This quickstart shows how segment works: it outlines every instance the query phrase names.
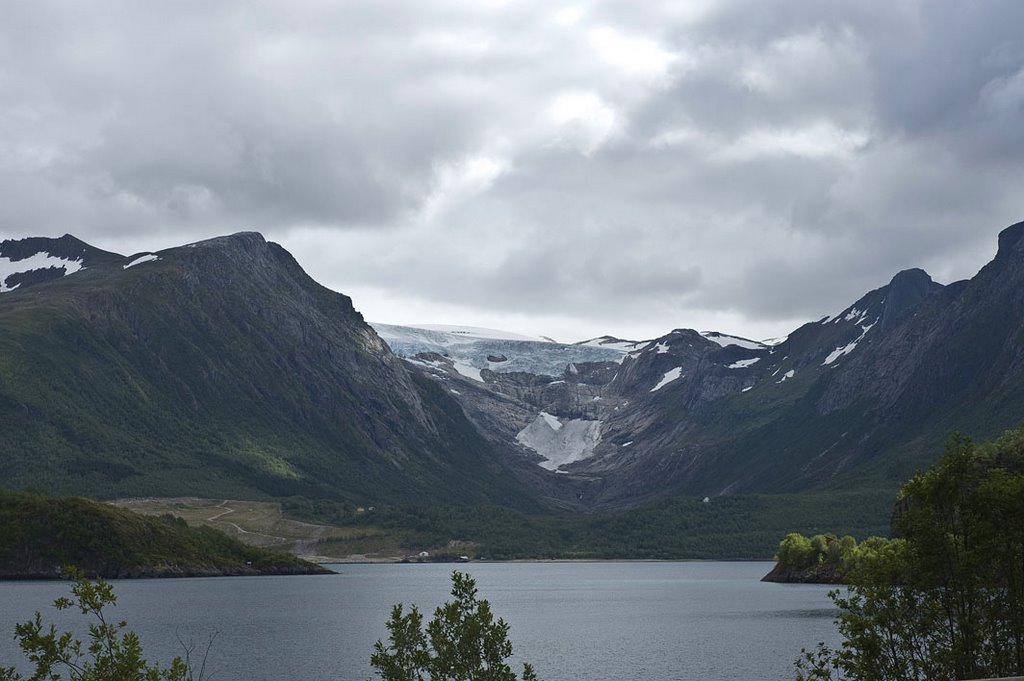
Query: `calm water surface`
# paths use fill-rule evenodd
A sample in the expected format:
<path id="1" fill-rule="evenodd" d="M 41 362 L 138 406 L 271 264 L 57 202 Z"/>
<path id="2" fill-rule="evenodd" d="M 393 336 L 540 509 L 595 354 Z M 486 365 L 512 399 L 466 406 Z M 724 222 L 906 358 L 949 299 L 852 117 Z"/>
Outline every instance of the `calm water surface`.
<path id="1" fill-rule="evenodd" d="M 824 586 L 764 584 L 758 581 L 772 566 L 765 562 L 737 563 L 694 562 L 690 563 L 562 563 L 474 564 L 459 566 L 476 578 L 480 596 L 489 600 L 495 613 L 509 622 L 517 660 L 530 660 L 545 681 L 646 679 L 657 681 L 774 680 L 793 679 L 792 663 L 803 645 L 809 648 L 819 641 L 839 643 L 832 622 L 835 613 Z M 139 633 L 149 660 L 164 663 L 179 652 L 176 636 L 203 644 L 216 633 L 208 664 L 214 681 L 294 679 L 304 681 L 363 681 L 373 676 L 368 662 L 375 640 L 386 637 L 385 623 L 394 602 L 415 603 L 428 615 L 449 595 L 451 565 L 335 565 L 338 575 L 320 576 L 115 581 L 116 615 Z M 81 616 L 57 613 L 49 604 L 68 589 L 63 582 L 0 582 L 0 667 L 21 661 L 12 637 L 14 625 L 41 609 L 44 619 L 68 626 Z"/>

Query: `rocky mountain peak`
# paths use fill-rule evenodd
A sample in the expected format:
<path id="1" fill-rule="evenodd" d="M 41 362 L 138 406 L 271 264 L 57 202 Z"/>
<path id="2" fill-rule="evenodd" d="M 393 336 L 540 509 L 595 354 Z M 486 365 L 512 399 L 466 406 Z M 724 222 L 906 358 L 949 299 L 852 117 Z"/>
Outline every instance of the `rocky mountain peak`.
<path id="1" fill-rule="evenodd" d="M 237 266 L 243 271 L 251 270 L 251 274 L 258 275 L 267 265 L 266 261 L 272 257 L 272 245 L 258 232 L 240 232 L 234 234 L 198 241 L 172 250 L 194 265 L 204 264 L 212 265 L 217 271 L 225 265 Z"/>
<path id="2" fill-rule="evenodd" d="M 926 287 L 933 283 L 933 281 L 928 273 L 922 269 L 918 268 L 911 268 L 899 272 L 892 278 L 889 284 L 890 290 L 900 289 L 914 287 Z"/>
<path id="3" fill-rule="evenodd" d="M 198 248 L 215 248 L 231 250 L 262 250 L 266 248 L 268 243 L 260 232 L 243 231 L 228 235 L 216 237 L 196 242 L 188 245 L 187 247 Z"/>
<path id="4" fill-rule="evenodd" d="M 1018 251 L 1024 234 L 1024 220 L 1008 227 L 1000 232 L 998 236 L 998 249 L 996 257 L 998 259 L 1005 258 Z"/>
<path id="5" fill-rule="evenodd" d="M 194 288 L 233 286 L 243 287 L 255 295 L 257 288 L 261 288 L 263 294 L 288 292 L 304 298 L 326 290 L 310 278 L 290 254 L 280 245 L 268 241 L 259 232 L 240 232 L 200 241 L 158 252 L 159 257 L 177 262 L 185 268 L 186 278 Z M 346 312 L 354 313 L 349 297 L 330 291 L 330 298 L 336 302 L 343 301 Z"/>
<path id="6" fill-rule="evenodd" d="M 915 307 L 928 295 L 945 287 L 933 280 L 923 269 L 913 268 L 897 273 L 886 288 L 884 306 L 881 317 L 883 327 L 890 325 L 902 318 L 907 311 Z"/>

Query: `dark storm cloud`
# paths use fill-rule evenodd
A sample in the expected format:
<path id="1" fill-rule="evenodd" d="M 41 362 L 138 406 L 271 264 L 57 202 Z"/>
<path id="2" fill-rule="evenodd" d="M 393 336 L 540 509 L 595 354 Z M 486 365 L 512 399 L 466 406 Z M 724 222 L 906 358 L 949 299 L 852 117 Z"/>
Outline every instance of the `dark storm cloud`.
<path id="1" fill-rule="evenodd" d="M 364 295 L 355 304 L 380 321 L 513 320 L 531 334 L 648 336 L 679 326 L 714 326 L 750 336 L 781 334 L 800 321 L 838 310 L 906 267 L 923 266 L 943 281 L 970 275 L 994 253 L 996 232 L 1022 216 L 1019 188 L 1024 178 L 1024 6 L 1017 2 L 849 2 L 837 0 L 752 2 L 384 2 L 140 3 L 106 0 L 86 5 L 67 2 L 7 3 L 0 34 L 0 237 L 69 231 L 114 251 L 151 249 L 240 229 L 258 229 L 290 248 L 313 275 L 336 289 Z"/>
<path id="2" fill-rule="evenodd" d="M 419 66 L 387 37 L 395 27 L 386 13 L 356 6 L 337 12 L 311 6 L 294 8 L 268 5 L 250 10 L 247 3 L 148 5 L 110 2 L 87 6 L 19 3 L 5 17 L 5 72 L 2 106 L 8 113 L 6 142 L 14 148 L 14 172 L 34 171 L 43 187 L 24 197 L 23 211 L 44 219 L 53 203 L 104 204 L 115 220 L 78 221 L 81 229 L 146 229 L 145 220 L 176 227 L 194 222 L 200 231 L 232 224 L 270 229 L 303 222 L 346 225 L 355 222 L 386 223 L 423 198 L 435 158 L 467 145 L 473 127 L 462 120 L 480 113 L 430 94 L 404 104 L 401 87 L 417 79 Z"/>

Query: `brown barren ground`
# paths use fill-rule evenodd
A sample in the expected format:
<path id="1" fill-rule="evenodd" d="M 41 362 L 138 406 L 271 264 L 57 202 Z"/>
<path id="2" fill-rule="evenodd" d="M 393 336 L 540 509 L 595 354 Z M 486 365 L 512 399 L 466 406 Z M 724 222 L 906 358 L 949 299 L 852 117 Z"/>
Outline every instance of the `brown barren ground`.
<path id="1" fill-rule="evenodd" d="M 178 498 L 125 498 L 108 502 L 113 505 L 146 515 L 170 514 L 182 518 L 191 526 L 208 525 L 250 545 L 289 552 L 311 562 L 393 562 L 401 560 L 404 552 L 399 548 L 397 538 L 375 528 L 346 528 L 294 520 L 285 517 L 279 503 L 236 500 L 221 500 L 182 497 Z"/>

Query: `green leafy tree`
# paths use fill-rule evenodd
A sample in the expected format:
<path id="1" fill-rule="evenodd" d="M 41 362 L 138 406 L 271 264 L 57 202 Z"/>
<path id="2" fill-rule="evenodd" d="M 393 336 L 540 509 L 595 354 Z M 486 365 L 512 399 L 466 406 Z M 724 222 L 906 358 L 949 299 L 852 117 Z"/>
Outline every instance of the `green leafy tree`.
<path id="1" fill-rule="evenodd" d="M 1024 675 L 1024 429 L 1008 433 L 995 442 L 976 446 L 964 437 L 953 436 L 938 464 L 902 485 L 893 528 L 897 540 L 865 540 L 853 554 L 849 592 L 830 594 L 841 611 L 836 624 L 846 640 L 838 651 L 822 646 L 797 661 L 797 680 L 820 681 L 839 679 L 881 681 L 950 681 L 960 679 Z"/>
<path id="2" fill-rule="evenodd" d="M 811 566 L 814 555 L 810 540 L 802 534 L 793 532 L 788 534 L 780 543 L 778 551 L 775 557 L 779 564 L 784 567 L 798 569 Z"/>
<path id="3" fill-rule="evenodd" d="M 857 544 L 855 538 L 849 535 L 845 535 L 838 541 L 838 561 L 844 565 L 848 564 L 855 559 L 857 548 Z"/>
<path id="4" fill-rule="evenodd" d="M 40 613 L 36 612 L 32 620 L 16 625 L 16 637 L 21 648 L 36 669 L 30 677 L 24 677 L 12 667 L 0 669 L 0 681 L 59 681 L 67 678 L 73 681 L 192 681 L 193 677 L 190 667 L 177 656 L 166 670 L 150 664 L 144 659 L 138 636 L 133 631 L 126 631 L 126 622 L 109 622 L 103 609 L 116 604 L 116 598 L 110 584 L 101 578 L 93 582 L 75 569 L 66 569 L 65 574 L 74 581 L 71 590 L 73 598 L 60 597 L 53 604 L 59 610 L 77 608 L 84 615 L 90 616 L 88 645 L 75 638 L 70 631 L 59 633 L 54 625 L 44 626 Z"/>
<path id="5" fill-rule="evenodd" d="M 509 625 L 501 619 L 495 620 L 488 601 L 478 599 L 475 582 L 469 575 L 454 571 L 452 575 L 452 600 L 438 607 L 432 620 L 423 629 L 423 617 L 415 606 L 405 613 L 402 604 L 395 605 L 388 623 L 389 644 L 377 641 L 370 662 L 383 681 L 515 681 L 519 678 L 506 661 L 512 654 L 512 645 L 508 638 Z M 538 681 L 530 664 L 524 664 L 521 681 Z"/>

